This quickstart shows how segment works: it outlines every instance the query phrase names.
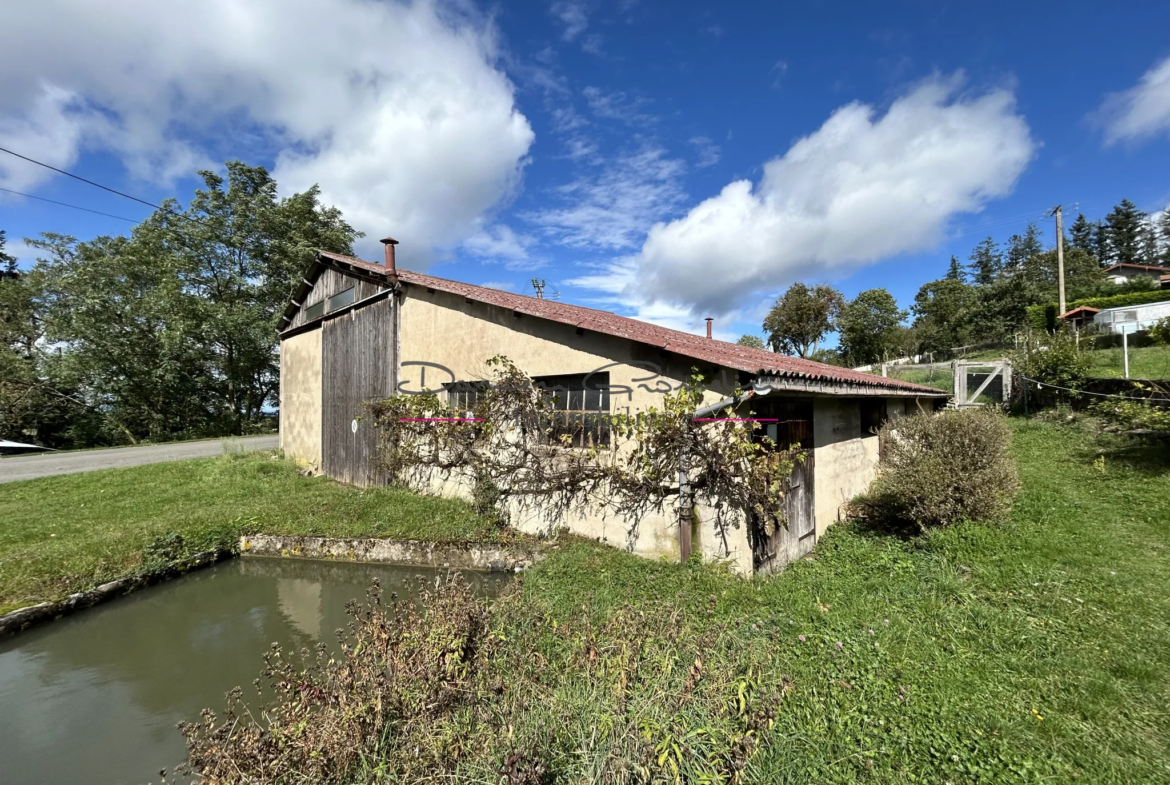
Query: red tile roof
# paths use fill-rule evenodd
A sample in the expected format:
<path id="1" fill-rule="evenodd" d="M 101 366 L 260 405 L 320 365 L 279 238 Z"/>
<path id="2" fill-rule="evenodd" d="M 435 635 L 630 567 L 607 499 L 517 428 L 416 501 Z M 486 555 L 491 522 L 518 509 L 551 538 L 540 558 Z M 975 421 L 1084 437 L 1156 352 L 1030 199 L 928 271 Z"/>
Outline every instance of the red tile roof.
<path id="1" fill-rule="evenodd" d="M 399 268 L 396 277 L 403 283 L 446 292 L 520 313 L 650 345 L 678 354 L 724 367 L 758 375 L 860 385 L 884 390 L 921 395 L 946 395 L 940 390 L 871 374 L 730 343 L 667 328 L 604 311 L 492 289 L 422 274 Z M 321 250 L 320 257 L 382 275 L 387 273 L 386 266 Z"/>

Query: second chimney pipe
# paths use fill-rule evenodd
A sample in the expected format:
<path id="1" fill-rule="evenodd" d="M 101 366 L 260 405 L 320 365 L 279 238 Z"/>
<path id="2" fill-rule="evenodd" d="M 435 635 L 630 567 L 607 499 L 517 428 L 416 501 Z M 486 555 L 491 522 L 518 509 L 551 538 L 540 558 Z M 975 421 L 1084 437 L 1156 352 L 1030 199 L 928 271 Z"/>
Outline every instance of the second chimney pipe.
<path id="1" fill-rule="evenodd" d="M 712 339 L 712 329 L 713 317 L 708 317 L 705 319 L 706 323 L 706 330 L 708 339 Z"/>
<path id="2" fill-rule="evenodd" d="M 395 239 L 387 237 L 381 240 L 384 245 L 384 252 L 385 266 L 390 273 L 396 273 L 395 250 L 394 246 L 399 243 Z"/>

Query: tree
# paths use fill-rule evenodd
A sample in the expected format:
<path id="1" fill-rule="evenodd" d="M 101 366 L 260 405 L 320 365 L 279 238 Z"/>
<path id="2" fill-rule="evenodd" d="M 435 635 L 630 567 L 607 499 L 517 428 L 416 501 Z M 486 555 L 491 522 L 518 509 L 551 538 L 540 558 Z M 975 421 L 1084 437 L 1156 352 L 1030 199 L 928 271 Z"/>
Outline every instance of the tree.
<path id="1" fill-rule="evenodd" d="M 1109 264 L 1125 263 L 1142 263 L 1142 227 L 1145 214 L 1127 199 L 1123 199 L 1105 218 L 1106 233 L 1110 249 Z"/>
<path id="2" fill-rule="evenodd" d="M 988 237 L 977 245 L 973 250 L 969 258 L 968 268 L 971 272 L 973 283 L 978 286 L 987 286 L 992 284 L 999 276 L 1003 266 L 1003 260 L 997 244 L 992 238 Z"/>
<path id="3" fill-rule="evenodd" d="M 127 441 L 197 435 L 239 434 L 256 426 L 277 403 L 278 365 L 275 326 L 280 311 L 318 248 L 349 254 L 357 235 L 336 210 L 319 205 L 317 188 L 279 200 L 275 183 L 264 168 L 229 161 L 226 179 L 211 172 L 201 172 L 204 183 L 185 212 L 169 201 L 126 237 L 101 237 L 82 243 L 59 234 L 29 242 L 47 255 L 36 267 L 45 284 L 45 311 L 49 339 L 65 347 L 62 365 L 81 386 L 87 405 L 105 418 L 107 439 Z"/>
<path id="4" fill-rule="evenodd" d="M 956 256 L 952 255 L 946 278 L 948 280 L 961 282 L 965 282 L 966 275 Z"/>
<path id="5" fill-rule="evenodd" d="M 1071 236 L 1071 246 L 1082 250 L 1093 255 L 1095 250 L 1094 233 L 1097 225 L 1088 221 L 1083 214 L 1079 214 L 1070 228 Z"/>
<path id="6" fill-rule="evenodd" d="M 834 322 L 843 302 L 843 296 L 835 289 L 826 285 L 817 285 L 811 289 L 802 283 L 794 283 L 774 305 L 763 322 L 763 328 L 768 334 L 768 341 L 774 351 L 806 357 L 816 351 L 817 345 L 833 328 Z"/>
<path id="7" fill-rule="evenodd" d="M 967 344 L 971 336 L 972 327 L 975 321 L 978 292 L 975 288 L 953 279 L 946 278 L 922 285 L 911 308 L 915 316 L 914 328 L 924 351 L 939 351 Z"/>
<path id="8" fill-rule="evenodd" d="M 766 344 L 762 339 L 757 336 L 744 334 L 736 343 L 738 345 L 750 348 L 761 349 L 766 349 Z"/>
<path id="9" fill-rule="evenodd" d="M 1161 213 L 1158 222 L 1158 232 L 1160 240 L 1160 246 L 1159 265 L 1170 267 L 1170 206 L 1167 206 Z"/>
<path id="10" fill-rule="evenodd" d="M 842 308 L 838 320 L 838 326 L 842 354 L 854 365 L 866 364 L 880 361 L 891 352 L 894 342 L 894 335 L 902 322 L 908 315 L 907 311 L 899 309 L 893 296 L 883 288 L 864 290 L 857 297 Z"/>
<path id="11" fill-rule="evenodd" d="M 1012 235 L 1009 239 L 1004 268 L 1012 274 L 1018 274 L 1026 271 L 1032 259 L 1044 250 L 1040 235 L 1040 231 L 1035 223 L 1029 223 L 1023 235 Z"/>

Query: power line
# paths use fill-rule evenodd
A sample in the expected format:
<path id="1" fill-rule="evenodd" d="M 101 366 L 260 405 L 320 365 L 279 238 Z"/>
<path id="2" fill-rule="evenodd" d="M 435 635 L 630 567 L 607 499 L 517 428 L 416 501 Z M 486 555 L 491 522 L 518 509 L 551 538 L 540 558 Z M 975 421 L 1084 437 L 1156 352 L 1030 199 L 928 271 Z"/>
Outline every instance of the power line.
<path id="1" fill-rule="evenodd" d="M 141 221 L 98 211 L 37 196 L 5 188 L 0 187 L 0 191 L 7 193 L 56 205 L 99 215 L 124 221 L 136 224 L 141 222 Z"/>
<path id="2" fill-rule="evenodd" d="M 160 206 L 77 175 L 42 162 L 28 157 L 2 147 L 0 147 L 0 152 L 7 153 L 21 159 L 101 189 L 153 208 L 157 210 L 165 209 Z"/>

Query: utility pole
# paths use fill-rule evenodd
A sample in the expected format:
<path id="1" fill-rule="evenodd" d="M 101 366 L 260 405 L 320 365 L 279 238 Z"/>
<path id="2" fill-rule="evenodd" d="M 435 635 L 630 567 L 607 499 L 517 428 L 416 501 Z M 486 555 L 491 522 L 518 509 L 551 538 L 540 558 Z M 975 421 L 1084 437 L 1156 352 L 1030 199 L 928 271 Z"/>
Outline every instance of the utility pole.
<path id="1" fill-rule="evenodd" d="M 1060 204 L 1053 209 L 1056 225 L 1057 256 L 1058 266 L 1058 287 L 1059 313 L 1063 315 L 1067 311 L 1065 291 L 1064 269 L 1063 258 L 1063 239 L 1062 210 Z"/>
<path id="2" fill-rule="evenodd" d="M 546 280 L 534 278 L 531 281 L 537 297 L 539 299 L 543 299 L 543 292 L 546 285 Z"/>

